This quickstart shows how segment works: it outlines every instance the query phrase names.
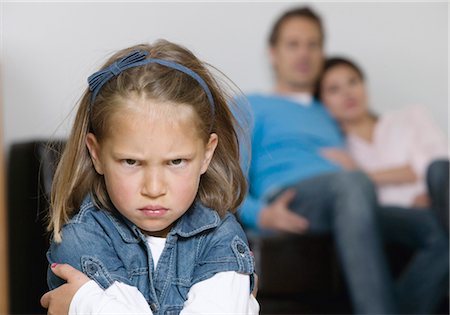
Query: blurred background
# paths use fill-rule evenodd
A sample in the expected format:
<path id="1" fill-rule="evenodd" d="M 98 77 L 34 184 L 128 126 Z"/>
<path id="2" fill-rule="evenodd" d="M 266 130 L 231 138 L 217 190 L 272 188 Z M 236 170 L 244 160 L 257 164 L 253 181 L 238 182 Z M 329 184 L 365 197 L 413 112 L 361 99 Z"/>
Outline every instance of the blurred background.
<path id="1" fill-rule="evenodd" d="M 86 87 L 87 77 L 114 51 L 130 45 L 163 38 L 185 45 L 204 60 L 219 68 L 245 92 L 266 91 L 272 88 L 271 71 L 267 56 L 266 41 L 269 28 L 281 12 L 301 2 L 157 3 L 107 3 L 7 2 L 2 4 L 2 44 L 1 55 L 3 87 L 5 144 L 7 148 L 12 142 L 33 138 L 66 135 L 72 122 L 64 120 Z M 322 15 L 326 32 L 326 53 L 331 54 L 343 54 L 357 61 L 367 73 L 372 108 L 381 113 L 385 110 L 418 104 L 428 107 L 442 129 L 447 128 L 448 48 L 448 3 L 418 3 L 420 2 L 334 3 L 318 2 L 309 5 Z"/>
<path id="2" fill-rule="evenodd" d="M 202 59 L 218 68 L 245 92 L 262 92 L 271 90 L 273 82 L 267 51 L 268 32 L 274 21 L 285 10 L 298 5 L 308 5 L 321 15 L 325 28 L 325 50 L 328 55 L 344 55 L 356 61 L 365 70 L 372 108 L 381 113 L 393 109 L 419 104 L 429 109 L 439 128 L 448 133 L 448 2 L 347 2 L 176 2 L 139 2 L 131 3 L 109 2 L 28 2 L 2 1 L 0 5 L 0 68 L 2 113 L 0 117 L 3 134 L 2 155 L 5 159 L 5 169 L 0 171 L 0 183 L 18 159 L 10 156 L 12 146 L 30 145 L 29 158 L 16 166 L 22 171 L 19 176 L 34 176 L 29 185 L 33 191 L 29 199 L 41 208 L 45 202 L 45 188 L 37 187 L 42 169 L 38 143 L 51 139 L 64 139 L 68 135 L 74 114 L 73 109 L 87 84 L 87 79 L 112 52 L 124 47 L 163 38 L 186 46 Z M 14 238 L 14 252 L 9 252 L 10 269 L 1 269 L 14 280 L 10 287 L 10 304 L 12 313 L 40 313 L 37 299 L 45 286 L 45 274 L 35 260 L 29 262 L 31 249 L 39 247 L 35 254 L 45 265 L 45 238 L 34 244 L 29 239 L 38 239 L 44 233 L 40 222 L 43 209 L 31 209 L 25 204 L 16 208 L 32 212 L 29 221 L 24 218 L 16 219 L 10 212 L 8 221 L 3 218 L 11 208 L 0 208 L 0 222 L 10 222 L 10 230 L 23 228 L 35 233 L 20 240 Z M 333 288 L 341 288 L 340 276 L 332 273 Z M 24 187 L 23 183 L 8 177 L 7 184 Z M 6 287 L 1 292 L 0 304 L 6 304 Z M 0 245 L 0 255 L 7 262 L 7 251 Z M 270 286 L 281 291 L 287 288 L 285 284 Z M 345 305 L 339 308 L 340 313 L 350 311 Z M 8 226 L 0 226 L 0 230 L 5 236 Z M 272 275 L 266 275 L 266 283 L 270 283 Z M 310 280 L 316 290 L 317 279 Z M 308 256 L 313 248 L 302 252 Z M 323 247 L 329 247 L 329 242 L 324 240 Z M 17 278 L 17 272 L 22 269 L 22 276 Z M 302 313 L 315 312 L 306 308 Z M 0 305 L 0 313 L 5 309 Z"/>

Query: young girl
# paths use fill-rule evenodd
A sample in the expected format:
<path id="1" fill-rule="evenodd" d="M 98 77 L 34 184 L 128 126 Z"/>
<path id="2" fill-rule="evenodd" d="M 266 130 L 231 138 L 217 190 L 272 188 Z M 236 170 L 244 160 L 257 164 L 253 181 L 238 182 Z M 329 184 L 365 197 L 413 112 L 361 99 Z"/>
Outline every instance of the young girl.
<path id="1" fill-rule="evenodd" d="M 359 167 L 368 173 L 378 187 L 378 196 L 382 205 L 395 205 L 404 207 L 425 208 L 431 207 L 442 215 L 442 221 L 448 229 L 448 199 L 449 183 L 448 142 L 424 109 L 416 106 L 396 111 L 392 111 L 380 116 L 372 114 L 362 71 L 355 63 L 350 60 L 342 58 L 330 58 L 325 62 L 323 71 L 318 86 L 318 96 L 340 125 L 347 138 L 347 145 L 351 158 L 343 152 L 332 150 L 325 153 L 328 157 L 349 168 L 354 167 Z"/>
<path id="2" fill-rule="evenodd" d="M 70 305 L 70 314 L 95 313 L 119 313 L 136 312 L 152 314 L 207 313 L 231 313 L 252 314 L 258 312 L 258 305 L 252 294 L 254 263 L 243 230 L 232 214 L 241 202 L 247 187 L 239 163 L 239 147 L 236 122 L 227 105 L 230 101 L 203 64 L 187 49 L 166 41 L 159 41 L 152 45 L 139 45 L 125 49 L 115 54 L 100 70 L 88 78 L 89 88 L 82 97 L 72 131 L 56 172 L 53 184 L 50 229 L 54 235 L 47 256 L 51 266 L 61 263 L 70 264 L 93 280 L 83 285 Z M 51 290 L 64 283 L 49 268 L 48 283 Z"/>

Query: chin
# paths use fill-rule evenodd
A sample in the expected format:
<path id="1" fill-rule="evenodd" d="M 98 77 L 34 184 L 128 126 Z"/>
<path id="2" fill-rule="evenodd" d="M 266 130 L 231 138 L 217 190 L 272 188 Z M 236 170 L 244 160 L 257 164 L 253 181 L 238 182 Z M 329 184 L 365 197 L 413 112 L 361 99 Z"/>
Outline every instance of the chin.
<path id="1" fill-rule="evenodd" d="M 296 89 L 305 89 L 310 87 L 310 83 L 308 83 L 312 81 L 306 81 L 305 82 L 304 77 L 302 77 L 302 80 L 293 80 L 290 85 Z"/>
<path id="2" fill-rule="evenodd" d="M 342 121 L 350 122 L 351 123 L 358 122 L 361 118 L 361 116 L 359 115 L 345 115 L 343 116 L 342 117 Z"/>

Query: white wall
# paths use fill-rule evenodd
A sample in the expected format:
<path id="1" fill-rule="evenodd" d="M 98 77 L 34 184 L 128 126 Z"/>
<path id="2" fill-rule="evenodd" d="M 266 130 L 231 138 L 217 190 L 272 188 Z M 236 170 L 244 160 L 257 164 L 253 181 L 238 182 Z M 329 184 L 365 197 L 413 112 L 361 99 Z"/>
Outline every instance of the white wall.
<path id="1" fill-rule="evenodd" d="M 1 70 L 4 111 L 5 145 L 18 141 L 55 136 L 62 137 L 67 135 L 72 120 L 65 119 L 86 87 L 86 79 L 112 51 L 134 44 L 164 38 L 187 46 L 202 58 L 219 68 L 246 92 L 270 90 L 272 85 L 270 68 L 267 61 L 266 48 L 267 33 L 274 20 L 282 11 L 294 5 L 288 2 L 242 3 L 85 3 L 22 3 L 6 2 L 1 5 L 2 46 L 1 51 Z M 325 22 L 327 42 L 326 51 L 332 54 L 344 54 L 356 59 L 364 69 L 368 77 L 373 107 L 379 112 L 419 103 L 428 106 L 440 127 L 447 132 L 448 102 L 448 3 L 327 3 L 321 2 L 310 5 L 321 14 Z"/>

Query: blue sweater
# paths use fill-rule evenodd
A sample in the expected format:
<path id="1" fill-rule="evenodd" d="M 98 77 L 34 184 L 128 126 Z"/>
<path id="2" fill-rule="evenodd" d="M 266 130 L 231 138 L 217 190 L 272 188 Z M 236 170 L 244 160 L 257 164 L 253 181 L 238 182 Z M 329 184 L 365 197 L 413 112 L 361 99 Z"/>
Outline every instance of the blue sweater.
<path id="1" fill-rule="evenodd" d="M 327 111 L 318 101 L 314 101 L 310 106 L 305 106 L 282 96 L 250 95 L 248 98 L 252 115 L 251 156 L 248 173 L 249 191 L 239 212 L 242 223 L 249 228 L 257 228 L 257 221 L 260 211 L 266 204 L 269 195 L 283 188 L 297 183 L 305 179 L 319 175 L 339 170 L 339 166 L 323 158 L 320 154 L 321 149 L 329 147 L 343 147 L 343 138 L 336 124 Z M 248 169 L 246 158 L 249 155 L 244 152 L 244 171 Z"/>

